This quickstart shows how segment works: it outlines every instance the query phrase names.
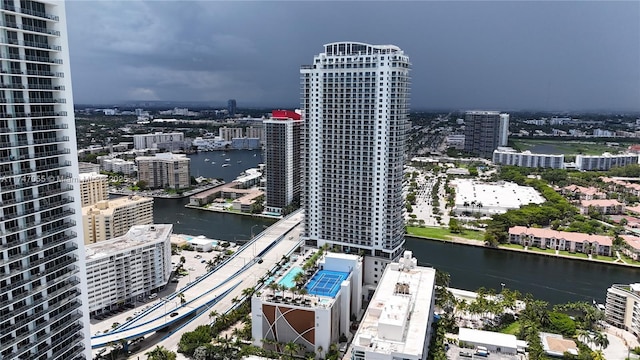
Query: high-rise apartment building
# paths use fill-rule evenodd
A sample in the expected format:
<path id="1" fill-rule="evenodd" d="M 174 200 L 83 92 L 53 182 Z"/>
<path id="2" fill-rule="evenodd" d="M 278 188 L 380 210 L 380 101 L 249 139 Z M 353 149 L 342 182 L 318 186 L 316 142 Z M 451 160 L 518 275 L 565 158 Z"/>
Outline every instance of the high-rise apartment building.
<path id="1" fill-rule="evenodd" d="M 265 151 L 266 159 L 266 198 L 265 211 L 281 214 L 283 209 L 300 197 L 301 159 L 302 122 L 301 115 L 293 111 L 281 110 L 273 110 L 271 119 L 263 121 L 266 137 Z"/>
<path id="2" fill-rule="evenodd" d="M 89 244 L 107 240 L 126 234 L 129 229 L 135 225 L 147 225 L 153 223 L 153 198 L 142 197 L 138 196 L 131 196 L 108 200 L 100 201 L 90 206 L 82 207 L 82 218 L 85 244 Z"/>
<path id="3" fill-rule="evenodd" d="M 78 177 L 77 149 L 64 1 L 4 0 L 0 6 L 2 35 L 0 39 L 0 194 L 0 359 L 69 360 L 91 358 L 84 246 L 81 235 L 79 188 L 72 180 Z"/>
<path id="4" fill-rule="evenodd" d="M 144 181 L 149 188 L 155 189 L 160 188 L 182 189 L 190 187 L 190 159 L 184 154 L 161 153 L 154 156 L 147 156 L 137 157 L 136 160 L 138 171 L 138 181 Z"/>
<path id="5" fill-rule="evenodd" d="M 403 253 L 404 235 L 402 184 L 405 148 L 407 136 L 410 86 L 409 59 L 399 47 L 391 45 L 373 45 L 355 42 L 337 42 L 324 45 L 324 52 L 315 56 L 312 65 L 301 66 L 302 112 L 304 120 L 302 202 L 305 209 L 305 227 L 303 236 L 308 246 L 336 245 L 345 253 L 361 253 L 375 258 L 370 261 L 365 259 L 365 283 L 376 283 L 386 263 L 397 258 Z"/>
<path id="6" fill-rule="evenodd" d="M 108 200 L 108 176 L 94 172 L 89 173 L 83 173 L 79 174 L 81 199 L 81 207 L 90 206 L 100 201 Z"/>
<path id="7" fill-rule="evenodd" d="M 501 133 L 501 122 L 500 113 L 495 111 L 467 111 L 465 117 L 465 152 L 486 158 L 491 158 L 494 150 L 500 145 Z"/>
<path id="8" fill-rule="evenodd" d="M 236 111 L 237 110 L 236 107 L 237 103 L 235 99 L 229 99 L 227 105 L 228 115 L 231 117 L 235 117 Z"/>
<path id="9" fill-rule="evenodd" d="M 508 145 L 509 123 L 510 115 L 506 113 L 502 113 L 498 116 L 500 116 L 500 122 L 499 131 L 500 135 L 499 142 L 499 146 L 505 147 Z"/>

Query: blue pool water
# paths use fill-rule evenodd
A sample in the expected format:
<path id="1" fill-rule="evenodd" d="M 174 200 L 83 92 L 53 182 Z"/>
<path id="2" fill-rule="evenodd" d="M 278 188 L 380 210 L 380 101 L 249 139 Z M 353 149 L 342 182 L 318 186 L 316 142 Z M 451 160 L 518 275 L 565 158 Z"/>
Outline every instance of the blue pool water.
<path id="1" fill-rule="evenodd" d="M 292 288 L 296 285 L 294 281 L 295 276 L 299 273 L 303 273 L 303 269 L 300 267 L 293 267 L 278 283 L 278 284 L 286 286 L 288 288 Z"/>

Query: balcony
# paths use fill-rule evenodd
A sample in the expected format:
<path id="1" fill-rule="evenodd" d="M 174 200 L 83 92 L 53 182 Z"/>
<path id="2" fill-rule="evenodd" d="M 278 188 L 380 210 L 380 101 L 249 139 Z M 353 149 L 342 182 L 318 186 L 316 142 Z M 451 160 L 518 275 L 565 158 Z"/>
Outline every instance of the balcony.
<path id="1" fill-rule="evenodd" d="M 19 8 L 20 12 L 23 14 L 30 15 L 32 16 L 50 20 L 55 21 L 59 21 L 59 17 L 58 16 L 46 13 L 24 8 Z M 16 10 L 11 10 L 14 11 Z"/>
<path id="2" fill-rule="evenodd" d="M 60 91 L 64 91 L 66 87 L 62 86 L 46 84 L 29 84 L 28 83 L 27 88 L 31 90 L 47 90 Z"/>
<path id="3" fill-rule="evenodd" d="M 52 59 L 48 57 L 28 56 L 22 56 L 13 54 L 9 54 L 7 55 L 3 55 L 2 58 L 6 59 L 15 60 L 19 60 L 33 62 L 38 62 L 52 64 L 61 64 L 63 63 L 62 59 Z"/>
<path id="4" fill-rule="evenodd" d="M 15 39 L 10 39 L 4 38 L 0 40 L 0 44 L 5 44 L 12 45 L 42 49 L 56 51 L 60 51 L 62 50 L 61 46 L 53 45 L 43 42 L 24 41 Z M 22 74 L 22 71 L 17 73 Z"/>
<path id="5" fill-rule="evenodd" d="M 32 76 L 40 76 L 51 77 L 64 78 L 64 73 L 62 72 L 39 71 L 35 70 L 31 70 L 27 69 L 26 74 Z"/>
<path id="6" fill-rule="evenodd" d="M 48 157 L 61 155 L 70 153 L 69 149 L 65 148 L 57 151 L 35 153 L 34 155 L 23 155 L 18 157 L 12 156 L 0 158 L 0 162 L 4 162 L 4 163 L 8 162 L 19 161 L 30 159 L 38 159 Z M 33 132 L 38 129 L 32 128 Z M 65 128 L 66 124 L 60 127 Z M 12 130 L 11 132 L 16 132 Z"/>
<path id="7" fill-rule="evenodd" d="M 50 35 L 56 36 L 60 36 L 60 31 L 49 29 L 45 27 L 41 27 L 23 24 L 19 24 L 18 23 L 17 28 L 27 31 L 40 33 Z"/>

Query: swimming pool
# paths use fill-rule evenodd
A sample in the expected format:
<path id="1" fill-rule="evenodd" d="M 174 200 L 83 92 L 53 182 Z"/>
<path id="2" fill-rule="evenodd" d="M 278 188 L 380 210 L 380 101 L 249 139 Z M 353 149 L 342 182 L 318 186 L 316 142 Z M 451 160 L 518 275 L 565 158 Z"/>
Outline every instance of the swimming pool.
<path id="1" fill-rule="evenodd" d="M 303 272 L 303 268 L 297 266 L 296 267 L 292 267 L 290 271 L 278 282 L 278 284 L 286 286 L 288 288 L 292 288 L 296 286 L 294 279 L 296 275 Z"/>

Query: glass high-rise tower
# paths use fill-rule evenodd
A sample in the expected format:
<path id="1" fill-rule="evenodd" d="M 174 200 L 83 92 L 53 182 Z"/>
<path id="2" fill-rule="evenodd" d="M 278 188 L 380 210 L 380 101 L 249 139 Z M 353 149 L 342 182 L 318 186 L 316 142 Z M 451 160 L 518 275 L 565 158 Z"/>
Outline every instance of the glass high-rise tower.
<path id="1" fill-rule="evenodd" d="M 85 260 L 82 236 L 77 154 L 64 1 L 3 0 L 0 9 L 0 220 L 0 359 L 90 359 L 89 325 L 85 273 Z"/>
<path id="2" fill-rule="evenodd" d="M 404 231 L 402 184 L 404 160 L 408 125 L 410 86 L 409 59 L 399 47 L 391 45 L 373 45 L 355 42 L 338 42 L 325 45 L 323 52 L 315 56 L 312 65 L 301 66 L 302 109 L 305 122 L 303 164 L 303 193 L 302 200 L 305 211 L 304 238 L 308 246 L 337 245 L 344 252 L 371 256 L 374 260 L 365 262 L 365 282 L 374 283 L 381 276 L 384 264 L 399 257 L 403 251 Z"/>

